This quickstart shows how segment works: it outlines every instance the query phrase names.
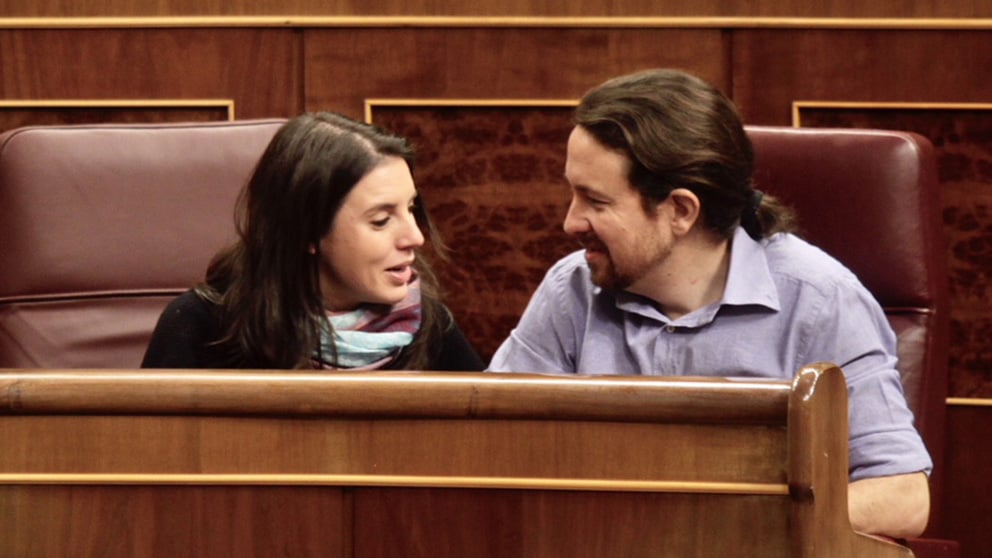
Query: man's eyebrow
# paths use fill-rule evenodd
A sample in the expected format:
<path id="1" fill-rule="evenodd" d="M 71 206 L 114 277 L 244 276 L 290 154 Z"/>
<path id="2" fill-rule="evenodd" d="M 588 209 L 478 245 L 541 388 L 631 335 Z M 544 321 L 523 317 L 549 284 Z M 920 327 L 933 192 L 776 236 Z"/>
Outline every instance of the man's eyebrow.
<path id="1" fill-rule="evenodd" d="M 588 186 L 582 185 L 573 185 L 572 187 L 573 191 L 577 192 L 585 196 L 589 197 L 593 197 L 605 200 L 613 199 L 606 194 L 594 188 Z"/>

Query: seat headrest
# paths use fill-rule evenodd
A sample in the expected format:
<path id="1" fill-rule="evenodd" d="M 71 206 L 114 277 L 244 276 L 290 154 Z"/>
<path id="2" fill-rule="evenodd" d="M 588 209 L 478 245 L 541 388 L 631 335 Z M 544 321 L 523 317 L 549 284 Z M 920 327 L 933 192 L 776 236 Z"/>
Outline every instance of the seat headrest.
<path id="1" fill-rule="evenodd" d="M 808 129 L 750 126 L 746 128 L 756 150 L 755 187 L 772 193 L 797 210 L 803 236 L 846 264 L 875 295 L 884 306 L 929 306 L 932 301 L 934 281 L 942 280 L 944 247 L 931 245 L 941 241 L 937 176 L 932 146 L 927 139 L 915 134 L 895 131 L 840 129 Z"/>
<path id="2" fill-rule="evenodd" d="M 19 128 L 0 135 L 0 270 L 0 300 L 47 298 L 71 294 L 185 289 L 199 281 L 211 256 L 234 237 L 233 209 L 238 192 L 249 177 L 256 162 L 283 120 L 272 119 L 213 123 L 135 125 L 98 125 Z"/>

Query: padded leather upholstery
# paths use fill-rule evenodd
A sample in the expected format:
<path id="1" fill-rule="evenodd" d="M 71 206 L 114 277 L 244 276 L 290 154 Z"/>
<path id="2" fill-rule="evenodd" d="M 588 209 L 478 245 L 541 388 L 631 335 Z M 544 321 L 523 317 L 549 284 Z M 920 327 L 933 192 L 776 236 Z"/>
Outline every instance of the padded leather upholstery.
<path id="1" fill-rule="evenodd" d="M 136 125 L 91 125 L 19 128 L 0 136 L 0 367 L 137 368 L 158 315 L 172 297 L 200 281 L 211 256 L 234 236 L 233 207 L 238 192 L 282 120 L 211 123 Z"/>
<path id="2" fill-rule="evenodd" d="M 940 219 L 939 188 L 932 145 L 920 135 L 891 131 L 787 128 L 749 126 L 748 133 L 754 143 L 757 161 L 754 186 L 777 196 L 797 210 L 803 235 L 851 268 L 882 305 L 898 337 L 899 367 L 908 401 L 915 414 L 918 426 L 936 465 L 931 480 L 933 503 L 929 533 L 938 528 L 949 349 L 949 308 L 946 254 Z"/>

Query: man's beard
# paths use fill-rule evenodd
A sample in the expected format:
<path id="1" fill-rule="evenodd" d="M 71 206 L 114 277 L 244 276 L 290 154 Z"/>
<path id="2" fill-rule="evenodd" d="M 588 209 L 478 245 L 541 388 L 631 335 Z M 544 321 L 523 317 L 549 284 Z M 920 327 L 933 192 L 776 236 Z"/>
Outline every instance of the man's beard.
<path id="1" fill-rule="evenodd" d="M 581 244 L 589 253 L 590 249 L 595 253 L 593 261 L 587 260 L 591 274 L 591 280 L 594 285 L 606 290 L 619 291 L 629 287 L 632 283 L 631 278 L 618 273 L 613 259 L 607 247 L 593 235 L 585 235 L 579 239 Z"/>
<path id="2" fill-rule="evenodd" d="M 628 266 L 618 266 L 609 249 L 594 235 L 584 235 L 579 239 L 583 247 L 593 251 L 593 260 L 586 260 L 591 272 L 591 280 L 593 284 L 605 290 L 616 291 L 624 291 L 629 289 L 651 269 L 665 260 L 671 253 L 671 246 L 654 243 L 645 238 L 645 251 L 636 251 L 628 254 Z M 630 263 L 631 256 L 636 261 L 640 262 L 638 266 Z"/>

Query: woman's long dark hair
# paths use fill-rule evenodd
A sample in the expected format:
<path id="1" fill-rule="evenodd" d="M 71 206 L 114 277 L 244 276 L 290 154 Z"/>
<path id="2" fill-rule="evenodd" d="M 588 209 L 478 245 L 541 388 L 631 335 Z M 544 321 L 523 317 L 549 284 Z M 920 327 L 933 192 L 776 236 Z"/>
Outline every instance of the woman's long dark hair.
<path id="1" fill-rule="evenodd" d="M 313 355 L 320 342 L 320 330 L 329 327 L 319 283 L 318 258 L 310 252 L 328 231 L 343 202 L 354 186 L 386 156 L 402 157 L 413 171 L 413 150 L 405 139 L 334 113 L 304 114 L 288 121 L 274 135 L 238 199 L 235 220 L 239 240 L 216 255 L 207 269 L 205 281 L 195 288 L 199 296 L 216 305 L 221 334 L 214 346 L 233 367 L 302 369 L 314 367 Z M 422 297 L 422 325 L 414 340 L 388 367 L 399 369 L 427 369 L 430 346 L 451 322 L 441 302 L 437 282 L 428 262 L 419 253 L 414 265 L 420 277 Z M 435 253 L 443 256 L 443 247 L 419 197 L 413 213 L 421 229 L 433 245 Z"/>

